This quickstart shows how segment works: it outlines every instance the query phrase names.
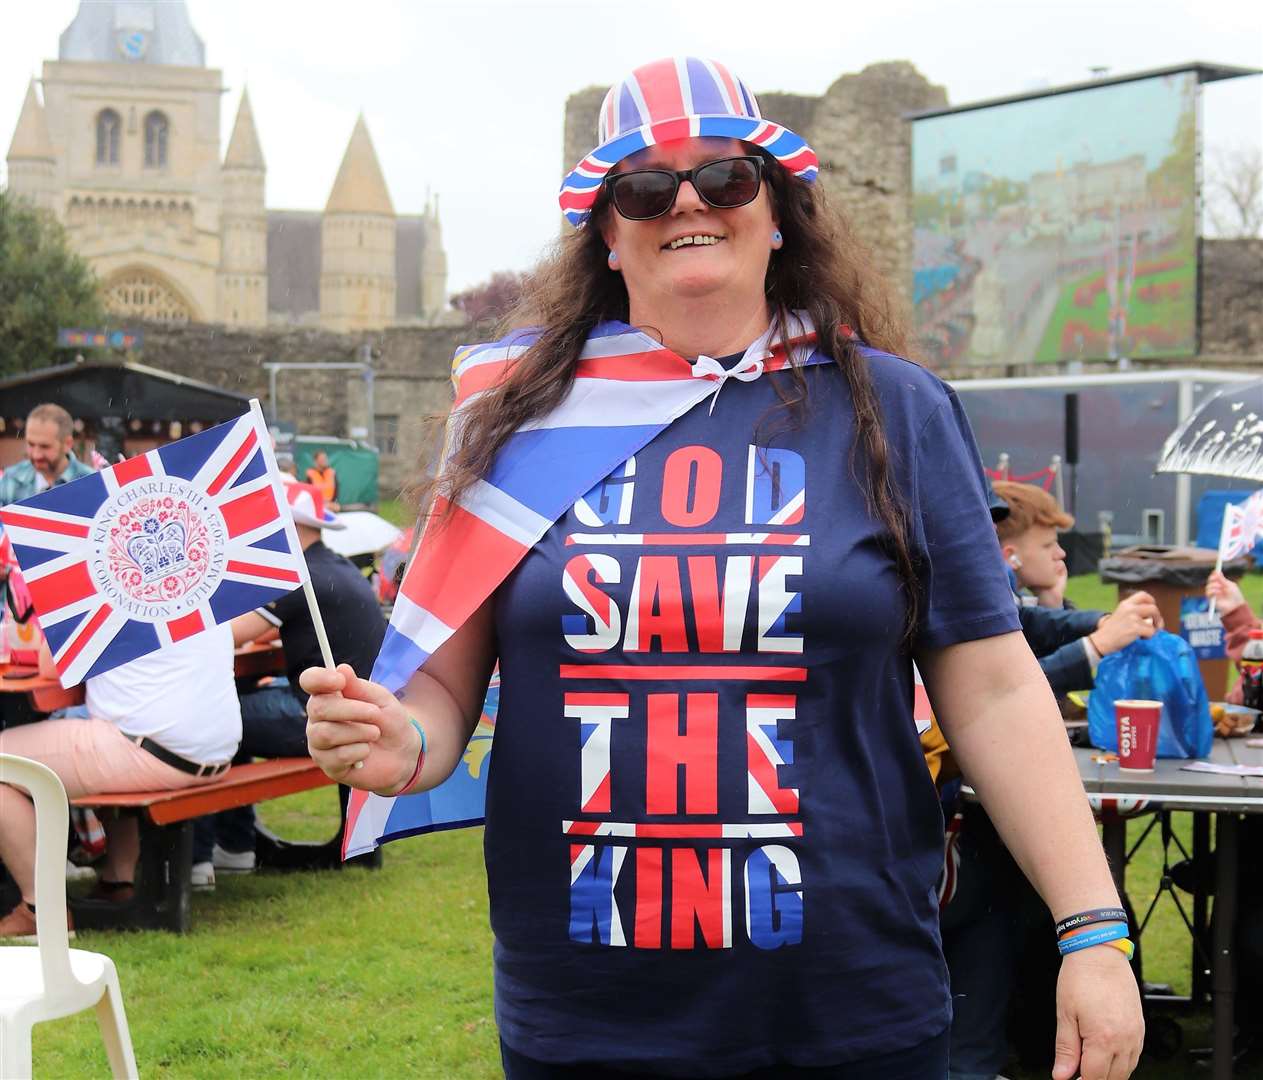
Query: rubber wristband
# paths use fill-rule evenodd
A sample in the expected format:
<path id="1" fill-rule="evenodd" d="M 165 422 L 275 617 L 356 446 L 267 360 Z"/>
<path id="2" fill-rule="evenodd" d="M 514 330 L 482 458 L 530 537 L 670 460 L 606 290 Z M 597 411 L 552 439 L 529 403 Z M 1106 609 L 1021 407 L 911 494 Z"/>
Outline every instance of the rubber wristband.
<path id="1" fill-rule="evenodd" d="M 1135 947 L 1134 942 L 1129 939 L 1116 939 L 1110 941 L 1105 944 L 1116 948 L 1124 954 L 1129 962 L 1133 959 Z"/>
<path id="2" fill-rule="evenodd" d="M 1100 930 L 1058 942 L 1058 949 L 1061 954 L 1065 955 L 1098 945 L 1105 944 L 1111 941 L 1128 937 L 1128 932 L 1125 926 L 1119 925 L 1114 927 Z"/>
<path id="3" fill-rule="evenodd" d="M 1102 908 L 1084 911 L 1067 917 L 1056 924 L 1055 930 L 1058 937 L 1069 930 L 1093 923 L 1121 921 L 1126 922 L 1128 918 L 1128 914 L 1124 908 Z"/>
<path id="4" fill-rule="evenodd" d="M 1067 931 L 1058 938 L 1058 942 L 1066 942 L 1087 934 L 1099 932 L 1108 928 L 1127 927 L 1128 923 L 1121 921 L 1111 921 L 1099 923 L 1086 924 Z"/>
<path id="5" fill-rule="evenodd" d="M 421 744 L 416 764 L 411 775 L 405 784 L 394 794 L 397 796 L 406 793 L 415 783 L 423 768 L 426 753 L 427 741 L 425 732 L 417 720 L 409 715 L 409 721 L 420 736 Z"/>

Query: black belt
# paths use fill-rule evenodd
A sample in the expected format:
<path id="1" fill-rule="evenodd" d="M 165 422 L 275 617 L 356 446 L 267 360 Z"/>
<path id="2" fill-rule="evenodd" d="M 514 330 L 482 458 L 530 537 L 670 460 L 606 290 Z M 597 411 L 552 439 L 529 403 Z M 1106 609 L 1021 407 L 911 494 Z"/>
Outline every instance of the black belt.
<path id="1" fill-rule="evenodd" d="M 202 764 L 183 757 L 167 749 L 157 742 L 147 737 L 126 736 L 129 740 L 161 761 L 179 770 L 197 777 L 217 777 L 228 770 L 232 762 L 228 761 L 213 764 Z"/>

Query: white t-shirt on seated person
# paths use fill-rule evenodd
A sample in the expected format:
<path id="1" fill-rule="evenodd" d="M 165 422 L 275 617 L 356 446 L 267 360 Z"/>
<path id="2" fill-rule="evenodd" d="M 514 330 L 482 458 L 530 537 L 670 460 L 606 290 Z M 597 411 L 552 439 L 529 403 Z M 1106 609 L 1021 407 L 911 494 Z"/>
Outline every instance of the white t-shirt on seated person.
<path id="1" fill-rule="evenodd" d="M 239 745 L 242 730 L 240 708 L 234 681 L 232 631 L 225 623 L 86 680 L 86 704 L 90 717 L 113 721 L 127 736 L 147 736 L 175 754 L 204 765 L 230 760 Z"/>

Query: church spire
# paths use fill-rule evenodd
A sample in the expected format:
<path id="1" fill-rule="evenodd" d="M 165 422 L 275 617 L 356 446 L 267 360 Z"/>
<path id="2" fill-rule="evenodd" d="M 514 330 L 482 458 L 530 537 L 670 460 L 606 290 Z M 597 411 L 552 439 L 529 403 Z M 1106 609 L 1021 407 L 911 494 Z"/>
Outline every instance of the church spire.
<path id="1" fill-rule="evenodd" d="M 394 207 L 362 112 L 358 117 L 336 177 L 325 209 L 325 213 L 362 213 L 395 216 Z"/>
<path id="2" fill-rule="evenodd" d="M 27 92 L 7 156 L 8 161 L 22 160 L 55 161 L 55 154 L 49 133 L 45 112 L 36 94 L 34 77 L 28 85 Z"/>
<path id="3" fill-rule="evenodd" d="M 241 100 L 226 154 L 223 162 L 225 168 L 252 169 L 262 170 L 266 168 L 256 130 L 247 89 L 243 89 Z"/>

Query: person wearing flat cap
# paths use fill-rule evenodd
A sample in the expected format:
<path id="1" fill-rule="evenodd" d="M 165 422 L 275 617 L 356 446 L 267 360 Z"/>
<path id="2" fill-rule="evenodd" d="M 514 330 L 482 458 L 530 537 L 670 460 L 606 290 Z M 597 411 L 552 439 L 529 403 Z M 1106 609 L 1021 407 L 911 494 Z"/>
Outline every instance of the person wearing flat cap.
<path id="1" fill-rule="evenodd" d="M 240 645 L 278 631 L 285 659 L 286 677 L 241 694 L 242 739 L 234 764 L 262 758 L 306 755 L 306 693 L 298 682 L 302 670 L 323 663 L 316 631 L 303 589 L 282 596 L 265 607 L 234 618 L 231 623 L 235 644 Z M 351 562 L 321 543 L 323 530 L 344 530 L 345 525 L 327 508 L 320 489 L 296 481 L 285 486 L 287 499 L 335 660 L 367 677 L 385 633 L 385 621 L 369 583 Z M 250 871 L 254 866 L 254 809 L 246 806 L 199 819 L 195 828 L 194 887 L 205 889 L 213 885 L 215 872 Z"/>
<path id="2" fill-rule="evenodd" d="M 957 395 L 930 372 L 901 357 L 908 340 L 885 285 L 845 221 L 824 203 L 816 155 L 802 137 L 764 116 L 747 86 L 721 62 L 686 56 L 644 64 L 611 88 L 600 111 L 598 144 L 563 180 L 559 206 L 574 229 L 532 275 L 503 340 L 458 351 L 448 450 L 431 485 L 427 528 L 404 581 L 373 681 L 313 667 L 303 673 L 311 754 L 328 774 L 396 807 L 459 771 L 497 660 L 500 698 L 487 788 L 485 846 L 502 1064 L 509 1080 L 640 1076 L 898 1078 L 946 1077 L 951 998 L 939 940 L 935 885 L 942 861 L 943 823 L 912 719 L 914 659 L 957 759 L 1018 860 L 1066 932 L 1060 989 L 1057 1080 L 1123 1080 L 1137 1062 L 1143 1025 L 1115 890 L 1051 692 L 1023 639 L 987 507 L 980 459 Z"/>

